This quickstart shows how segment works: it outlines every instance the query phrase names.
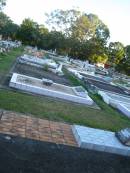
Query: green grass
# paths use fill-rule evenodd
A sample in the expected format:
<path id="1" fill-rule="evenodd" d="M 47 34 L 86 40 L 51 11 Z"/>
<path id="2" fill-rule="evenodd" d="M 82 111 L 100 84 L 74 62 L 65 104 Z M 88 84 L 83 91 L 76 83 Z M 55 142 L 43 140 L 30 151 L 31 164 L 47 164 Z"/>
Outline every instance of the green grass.
<path id="1" fill-rule="evenodd" d="M 19 47 L 21 48 L 16 48 L 12 50 L 8 53 L 3 55 L 4 54 L 0 54 L 0 74 L 4 74 L 9 72 L 7 71 L 9 71 L 11 66 L 13 62 L 16 58 L 16 57 L 20 56 L 23 52 L 23 47 Z"/>
<path id="2" fill-rule="evenodd" d="M 89 93 L 89 95 L 101 109 L 100 111 L 102 115 L 103 114 L 105 115 L 103 116 L 110 117 L 111 114 L 112 120 L 110 121 L 113 121 L 113 123 L 118 116 L 120 117 L 121 116 L 123 117 L 123 115 L 115 109 L 108 105 L 102 100 L 101 96 L 100 96 L 96 94 Z M 65 74 L 71 82 L 72 84 L 76 86 L 77 85 L 81 85 L 85 88 L 87 89 L 86 85 L 81 81 L 79 80 L 71 74 L 65 69 L 64 68 L 64 72 Z M 130 120 L 128 118 L 124 117 L 125 118 L 127 119 L 128 123 L 129 124 L 130 124 Z M 114 128 L 112 127 L 109 128 L 114 131 Z M 104 122 L 105 124 L 107 123 L 105 122 Z M 118 127 L 117 128 L 118 130 Z"/>
<path id="3" fill-rule="evenodd" d="M 104 110 L 96 110 L 83 105 L 80 105 L 72 103 L 61 101 L 60 101 L 45 97 L 39 97 L 30 95 L 23 93 L 14 92 L 10 91 L 2 90 L 0 92 L 0 108 L 2 108 L 8 110 L 12 110 L 17 112 L 33 114 L 36 117 L 48 119 L 53 120 L 66 122 L 84 125 L 96 128 L 106 129 L 114 131 L 118 130 L 125 127 L 130 127 L 130 123 L 129 119 L 124 116 L 121 116 L 121 115 L 110 108 L 108 111 L 107 105 L 103 104 L 105 105 Z"/>
<path id="4" fill-rule="evenodd" d="M 0 108 L 28 114 L 32 114 L 36 117 L 52 120 L 66 122 L 73 124 L 78 124 L 92 127 L 96 128 L 105 129 L 113 131 L 116 131 L 122 128 L 129 127 L 130 127 L 130 121 L 127 117 L 123 116 L 112 108 L 105 104 L 99 96 L 95 95 L 91 95 L 91 96 L 101 108 L 101 110 L 98 110 L 90 108 L 84 105 L 75 104 L 70 102 L 67 102 L 56 99 L 45 97 L 40 97 L 23 93 L 5 90 L 1 89 L 3 90 L 0 90 Z M 7 73 L 9 70 L 13 62 L 18 55 L 22 54 L 23 50 L 22 48 L 11 51 L 7 56 L 4 56 L 4 57 L 0 63 L 0 73 Z M 67 73 L 66 74 L 66 75 L 74 85 L 81 85 L 82 83 Z"/>

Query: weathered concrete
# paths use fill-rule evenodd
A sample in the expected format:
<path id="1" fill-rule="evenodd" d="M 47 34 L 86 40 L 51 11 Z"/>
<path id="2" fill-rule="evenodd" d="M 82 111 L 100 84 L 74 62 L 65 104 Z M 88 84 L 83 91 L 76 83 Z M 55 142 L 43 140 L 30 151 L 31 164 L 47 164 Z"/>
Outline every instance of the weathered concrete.
<path id="1" fill-rule="evenodd" d="M 119 142 L 117 138 L 115 137 L 115 133 L 108 131 L 96 129 L 91 128 L 82 126 L 74 125 L 73 128 L 73 132 L 78 143 L 78 144 L 81 148 L 85 148 L 93 150 L 101 151 L 106 152 L 113 153 L 126 156 L 130 156 L 130 147 L 125 146 Z"/>

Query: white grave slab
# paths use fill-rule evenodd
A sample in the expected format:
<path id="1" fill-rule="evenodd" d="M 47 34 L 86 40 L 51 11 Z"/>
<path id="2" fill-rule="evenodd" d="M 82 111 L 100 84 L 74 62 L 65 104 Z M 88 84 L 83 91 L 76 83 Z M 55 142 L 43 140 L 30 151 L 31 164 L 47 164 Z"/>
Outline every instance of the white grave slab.
<path id="1" fill-rule="evenodd" d="M 122 96 L 116 94 L 108 93 L 107 93 L 103 91 L 99 91 L 98 94 L 101 95 L 102 99 L 103 97 L 104 102 L 114 107 L 115 108 L 116 108 L 120 111 L 125 115 L 130 118 L 130 97 Z"/>
<path id="2" fill-rule="evenodd" d="M 118 103 L 123 104 L 130 105 L 130 97 L 124 96 L 118 95 L 120 94 L 115 94 L 108 92 L 102 91 L 98 91 L 98 94 L 103 98 L 104 102 L 106 102 L 108 104 L 112 103 L 111 104 L 113 103 L 118 104 Z"/>
<path id="3" fill-rule="evenodd" d="M 57 63 L 56 65 L 55 61 L 48 59 L 42 59 L 37 57 L 24 54 L 24 55 L 19 58 L 19 62 L 32 65 L 33 67 L 33 65 L 36 66 L 41 67 L 39 66 L 43 67 L 44 65 L 48 65 L 48 66 L 53 68 L 57 68 Z"/>
<path id="4" fill-rule="evenodd" d="M 115 137 L 115 133 L 113 132 L 97 129 L 87 127 L 76 125 L 75 124 L 72 128 L 74 135 L 79 146 L 79 147 L 93 150 L 105 152 L 117 154 L 126 156 L 130 156 L 130 147 L 128 147 L 124 145 Z"/>
<path id="5" fill-rule="evenodd" d="M 119 110 L 128 117 L 130 118 L 130 105 L 122 104 L 118 104 L 117 106 L 118 110 Z"/>
<path id="6" fill-rule="evenodd" d="M 42 79 L 39 79 L 27 76 L 14 73 L 11 79 L 9 86 L 15 88 L 26 91 L 42 95 L 44 95 L 59 98 L 74 102 L 80 103 L 83 104 L 92 105 L 94 103 L 92 99 L 88 96 L 87 92 L 84 92 L 84 94 L 83 93 L 83 89 L 80 96 L 80 93 L 76 89 L 76 87 L 71 87 L 63 85 L 56 83 L 51 83 L 53 84 L 48 86 L 43 83 Z M 85 96 L 84 95 L 85 93 Z"/>

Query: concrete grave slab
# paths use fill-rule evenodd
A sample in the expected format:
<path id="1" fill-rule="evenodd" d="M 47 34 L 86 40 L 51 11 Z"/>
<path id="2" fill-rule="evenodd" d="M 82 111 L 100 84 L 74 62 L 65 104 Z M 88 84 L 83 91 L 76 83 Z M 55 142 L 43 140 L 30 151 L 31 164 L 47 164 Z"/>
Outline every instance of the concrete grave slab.
<path id="1" fill-rule="evenodd" d="M 79 146 L 79 147 L 88 149 L 100 151 L 112 153 L 120 155 L 130 156 L 130 147 L 125 146 L 115 137 L 115 133 L 113 132 L 102 130 L 92 128 L 76 125 L 75 124 L 72 128 L 74 134 L 76 139 Z"/>
<path id="2" fill-rule="evenodd" d="M 71 87 L 64 85 L 63 85 L 56 83 L 51 84 L 53 85 L 48 86 L 44 84 L 43 85 L 42 79 L 39 79 L 32 77 L 27 76 L 14 73 L 11 79 L 9 86 L 15 88 L 26 91 L 42 95 L 50 96 L 53 97 L 63 99 L 70 101 L 79 103 L 88 105 L 92 105 L 94 103 L 92 99 L 88 96 L 87 92 L 85 92 L 83 93 L 87 96 L 85 98 L 83 94 L 78 95 L 76 94 L 74 89 L 77 87 Z"/>

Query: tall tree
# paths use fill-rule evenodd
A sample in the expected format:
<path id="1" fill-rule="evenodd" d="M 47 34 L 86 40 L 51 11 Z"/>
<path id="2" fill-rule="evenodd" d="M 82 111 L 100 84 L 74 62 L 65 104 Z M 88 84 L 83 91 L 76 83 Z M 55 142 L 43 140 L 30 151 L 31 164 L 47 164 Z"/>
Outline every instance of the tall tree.
<path id="1" fill-rule="evenodd" d="M 73 9 L 69 10 L 60 10 L 58 9 L 53 11 L 49 14 L 46 14 L 47 17 L 47 21 L 46 22 L 52 30 L 55 30 L 60 31 L 68 36 L 69 34 L 70 36 L 70 30 L 72 29 L 70 29 L 72 25 L 77 19 L 80 15 L 81 17 L 81 12 L 77 10 Z"/>
<path id="2" fill-rule="evenodd" d="M 109 61 L 113 64 L 115 65 L 119 63 L 125 56 L 125 50 L 123 44 L 119 42 L 110 42 L 109 47 Z"/>
<path id="3" fill-rule="evenodd" d="M 5 37 L 4 33 L 5 35 L 5 31 L 7 34 L 7 30 L 8 30 L 10 29 L 6 26 L 8 26 L 13 23 L 9 17 L 5 14 L 2 12 L 0 12 L 0 35 L 2 35 L 2 37 Z"/>
<path id="4" fill-rule="evenodd" d="M 107 27 L 96 15 L 92 14 L 88 14 L 81 12 L 77 10 L 71 9 L 73 10 L 57 10 L 53 11 L 50 15 L 46 15 L 48 16 L 47 24 L 48 23 L 50 27 L 51 25 L 53 29 L 61 31 L 61 32 L 66 34 L 67 37 L 73 37 L 74 39 L 78 39 L 80 42 L 88 40 L 94 37 L 98 38 L 101 42 L 102 41 L 106 42 L 109 37 L 109 30 Z"/>
<path id="5" fill-rule="evenodd" d="M 0 31 L 6 24 L 11 23 L 12 23 L 11 19 L 5 14 L 2 12 L 0 12 Z"/>
<path id="6" fill-rule="evenodd" d="M 116 67 L 116 71 L 117 70 L 120 72 L 122 72 L 128 75 L 130 75 L 130 45 L 127 45 L 125 48 L 125 56 L 119 63 Z"/>
<path id="7" fill-rule="evenodd" d="M 43 25 L 39 25 L 39 33 L 42 35 L 50 33 L 49 32 L 47 28 Z"/>
<path id="8" fill-rule="evenodd" d="M 92 27 L 94 31 L 93 35 L 94 33 L 94 38 L 99 39 L 97 40 L 104 44 L 105 43 L 106 44 L 110 36 L 110 33 L 108 27 L 99 19 L 97 15 L 93 14 L 91 14 L 91 13 L 87 15 L 89 19 L 91 22 Z"/>
<path id="9" fill-rule="evenodd" d="M 110 35 L 108 27 L 98 18 L 99 17 L 93 14 L 90 14 L 82 13 L 82 16 L 78 17 L 76 21 L 73 24 L 71 29 L 72 31 L 72 35 L 81 41 L 81 42 L 84 41 L 94 38 L 98 39 L 98 40 L 102 45 L 103 47 L 107 42 L 108 40 Z"/>
<path id="10" fill-rule="evenodd" d="M 17 34 L 17 38 L 21 40 L 24 44 L 29 44 L 33 46 L 36 46 L 38 43 L 40 38 L 39 35 L 39 25 L 35 22 L 32 20 L 28 18 L 28 19 L 23 20 L 23 21 Z"/>
<path id="11" fill-rule="evenodd" d="M 80 42 L 88 40 L 93 36 L 94 31 L 91 23 L 87 16 L 88 15 L 84 15 L 84 14 L 78 18 L 77 19 L 72 25 L 71 27 L 72 37 L 77 38 Z"/>
<path id="12" fill-rule="evenodd" d="M 16 36 L 19 29 L 19 26 L 18 25 L 11 22 L 9 23 L 7 23 L 3 28 L 1 32 L 3 38 L 6 39 L 11 38 L 12 40 L 16 40 L 16 37 L 18 36 Z"/>

